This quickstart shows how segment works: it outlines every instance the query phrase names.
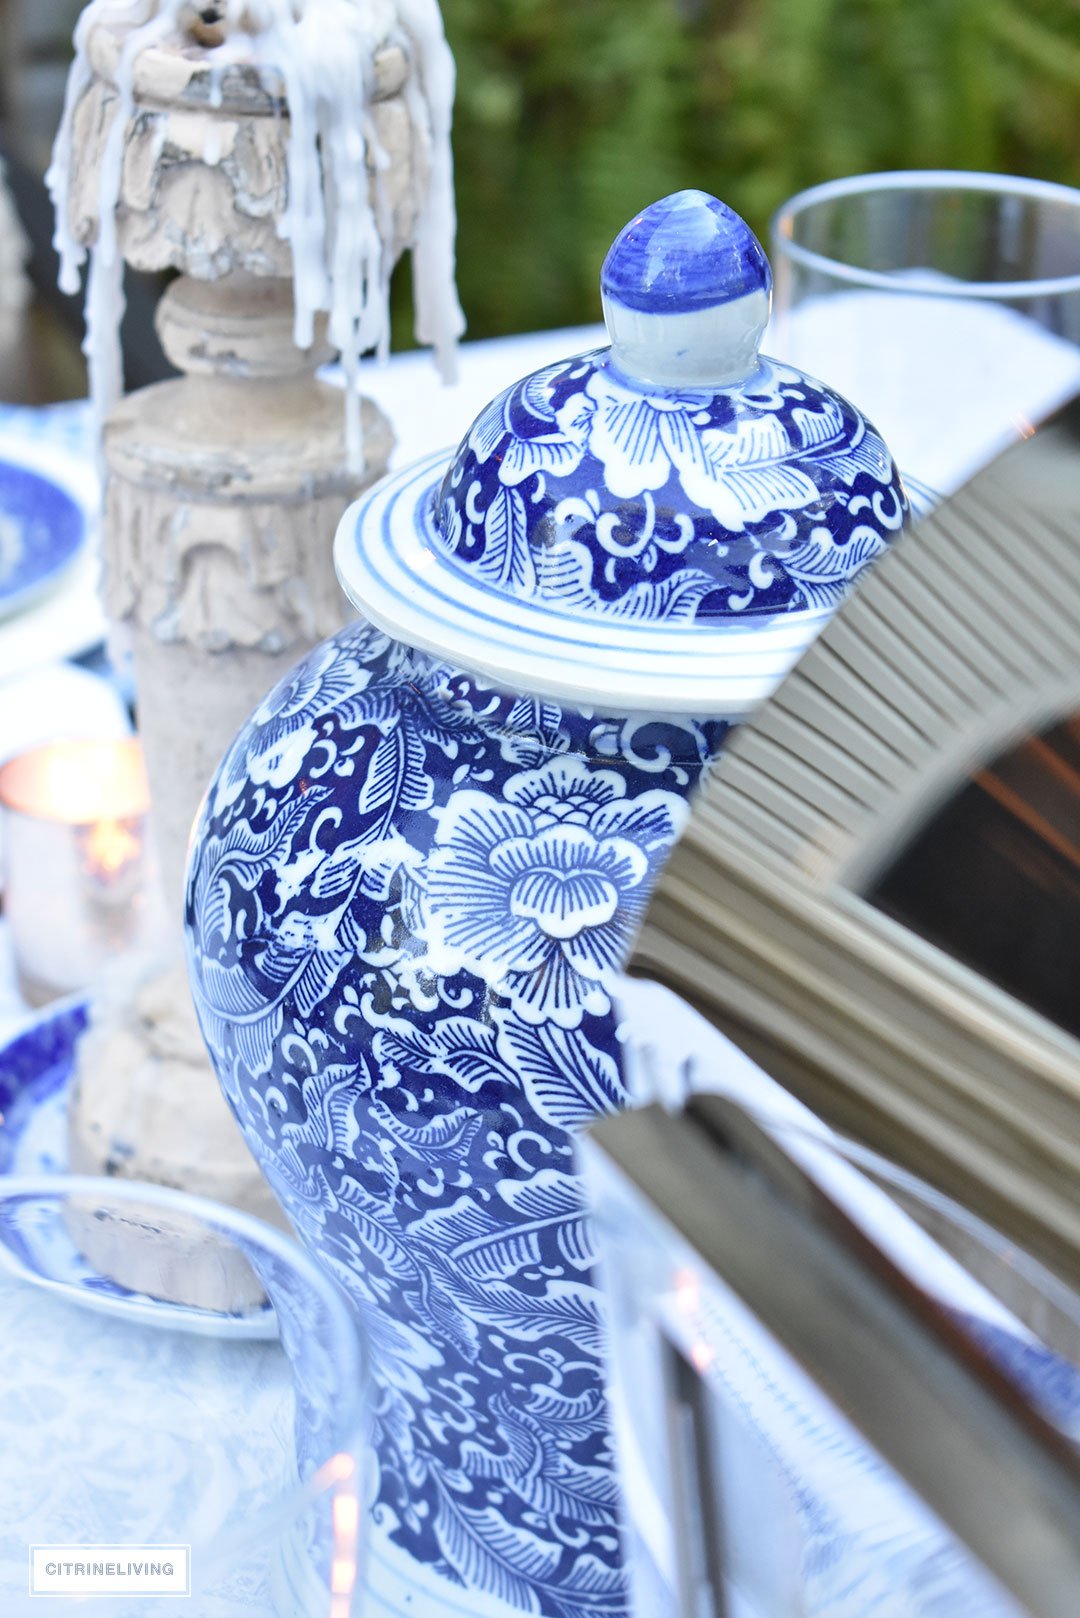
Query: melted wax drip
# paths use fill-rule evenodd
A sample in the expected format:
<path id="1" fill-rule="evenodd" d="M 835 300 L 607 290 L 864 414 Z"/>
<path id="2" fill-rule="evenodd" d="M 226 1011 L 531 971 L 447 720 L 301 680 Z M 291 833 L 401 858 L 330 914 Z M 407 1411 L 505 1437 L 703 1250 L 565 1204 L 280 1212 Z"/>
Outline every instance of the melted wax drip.
<path id="1" fill-rule="evenodd" d="M 370 114 L 376 49 L 392 35 L 395 21 L 411 42 L 413 65 L 405 91 L 415 142 L 429 173 L 413 233 L 415 324 L 418 341 L 431 345 L 444 380 L 455 379 L 457 339 L 465 328 L 454 279 L 455 214 L 450 133 L 455 71 L 436 0 L 251 0 L 226 7 L 250 32 L 235 31 L 205 53 L 211 65 L 211 108 L 221 104 L 221 76 L 228 64 L 254 63 L 269 94 L 283 93 L 290 115 L 287 204 L 277 229 L 291 245 L 294 271 L 295 339 L 301 349 L 312 345 L 316 313 L 327 311 L 330 340 L 340 352 L 345 376 L 346 447 L 350 468 L 362 468 L 358 375 L 361 356 L 372 349 L 384 358 L 389 346 L 390 219 L 383 177 L 389 161 L 377 142 Z M 123 313 L 123 266 L 116 226 L 126 131 L 134 110 L 134 72 L 137 56 L 150 45 L 181 38 L 190 0 L 91 0 L 78 21 L 62 119 L 47 180 L 54 204 L 61 290 L 75 293 L 86 251 L 71 233 L 69 207 L 73 117 L 93 77 L 87 46 L 91 30 L 102 23 L 129 28 L 117 74 L 118 107 L 100 157 L 97 237 L 91 248 L 86 301 L 86 351 L 96 421 L 100 425 L 122 391 L 119 327 Z M 369 187 L 368 156 L 376 173 L 374 188 Z"/>

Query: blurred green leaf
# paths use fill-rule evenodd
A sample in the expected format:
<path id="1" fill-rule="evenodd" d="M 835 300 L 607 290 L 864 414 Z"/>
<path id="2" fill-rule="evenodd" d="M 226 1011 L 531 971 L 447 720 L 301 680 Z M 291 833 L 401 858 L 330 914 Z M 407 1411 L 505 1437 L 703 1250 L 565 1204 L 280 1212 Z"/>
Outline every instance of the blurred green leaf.
<path id="1" fill-rule="evenodd" d="M 472 337 L 574 323 L 598 317 L 598 268 L 613 235 L 638 209 L 671 189 L 697 185 L 726 199 L 762 234 L 775 207 L 800 188 L 844 173 L 924 166 L 1003 170 L 1080 184 L 1080 7 L 1075 0 L 443 0 L 444 23 L 458 63 L 455 150 L 458 195 L 460 288 Z M 412 341 L 407 274 L 395 283 L 395 340 Z"/>

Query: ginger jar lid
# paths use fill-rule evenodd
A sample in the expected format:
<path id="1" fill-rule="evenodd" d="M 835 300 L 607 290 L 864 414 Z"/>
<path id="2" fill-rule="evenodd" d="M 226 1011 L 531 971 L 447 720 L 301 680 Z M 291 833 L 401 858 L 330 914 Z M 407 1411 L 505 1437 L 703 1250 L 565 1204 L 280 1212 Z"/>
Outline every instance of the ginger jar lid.
<path id="1" fill-rule="evenodd" d="M 856 573 L 897 535 L 909 512 L 903 486 L 886 445 L 857 409 L 826 386 L 758 352 L 771 304 L 771 271 L 760 243 L 736 213 L 702 191 L 683 191 L 645 208 L 615 239 L 600 276 L 610 346 L 544 367 L 504 391 L 479 415 L 448 464 L 441 452 L 383 480 L 351 506 L 339 526 L 334 558 L 344 591 L 366 617 L 398 638 L 505 688 L 613 711 L 744 714 L 764 698 L 822 626 Z"/>

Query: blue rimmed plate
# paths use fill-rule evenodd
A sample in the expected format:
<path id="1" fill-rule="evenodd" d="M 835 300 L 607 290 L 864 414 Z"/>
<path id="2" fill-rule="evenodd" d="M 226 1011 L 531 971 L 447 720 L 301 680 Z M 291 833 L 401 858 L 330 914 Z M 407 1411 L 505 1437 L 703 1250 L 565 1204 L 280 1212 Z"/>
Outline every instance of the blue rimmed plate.
<path id="1" fill-rule="evenodd" d="M 78 1041 L 90 1022 L 86 1000 L 66 1000 L 49 1008 L 0 1049 L 0 1175 L 30 1177 L 68 1172 L 67 1111 L 75 1075 Z M 0 1263 L 45 1287 L 76 1295 L 84 1307 L 171 1329 L 244 1340 L 267 1341 L 277 1338 L 277 1319 L 270 1305 L 243 1315 L 225 1316 L 145 1297 L 98 1273 L 80 1252 L 74 1240 L 50 1221 L 46 1228 L 25 1237 L 17 1247 L 0 1243 Z"/>
<path id="2" fill-rule="evenodd" d="M 59 583 L 81 555 L 88 542 L 96 514 L 98 491 L 97 479 L 89 462 L 57 446 L 16 433 L 0 433 L 0 619 L 22 612 Z"/>

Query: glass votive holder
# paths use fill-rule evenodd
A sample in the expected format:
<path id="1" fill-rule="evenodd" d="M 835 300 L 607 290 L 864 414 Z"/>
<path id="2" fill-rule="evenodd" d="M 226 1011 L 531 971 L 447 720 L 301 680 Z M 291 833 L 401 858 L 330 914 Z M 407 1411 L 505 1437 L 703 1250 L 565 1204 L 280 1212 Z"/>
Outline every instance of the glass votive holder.
<path id="1" fill-rule="evenodd" d="M 945 495 L 1080 389 L 1080 189 L 1008 175 L 923 170 L 851 176 L 814 187 L 787 200 L 772 221 L 772 262 L 777 286 L 769 352 L 829 382 L 866 412 L 884 437 L 902 469 Z"/>
<path id="2" fill-rule="evenodd" d="M 136 738 L 58 741 L 23 753 L 0 768 L 0 808 L 3 814 L 3 901 L 11 936 L 18 986 L 23 997 L 34 1006 L 89 986 L 111 962 L 153 948 L 163 934 L 164 910 L 148 828 L 148 789 L 141 748 Z"/>
<path id="3" fill-rule="evenodd" d="M 288 1237 L 239 1211 L 160 1186 L 54 1174 L 0 1177 L 0 1358 L 0 1613 L 11 1618 L 337 1618 L 361 1618 L 373 1477 L 368 1347 L 345 1296 Z M 173 1302 L 180 1263 L 217 1277 L 213 1296 Z"/>

